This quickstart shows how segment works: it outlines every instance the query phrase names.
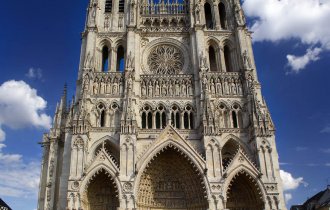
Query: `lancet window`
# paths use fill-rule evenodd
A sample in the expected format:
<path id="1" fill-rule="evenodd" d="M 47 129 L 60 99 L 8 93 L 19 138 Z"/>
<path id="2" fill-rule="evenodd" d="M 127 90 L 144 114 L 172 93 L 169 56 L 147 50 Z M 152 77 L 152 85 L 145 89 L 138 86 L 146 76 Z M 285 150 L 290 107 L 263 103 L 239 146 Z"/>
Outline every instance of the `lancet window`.
<path id="1" fill-rule="evenodd" d="M 235 128 L 242 128 L 243 126 L 241 109 L 239 105 L 235 104 L 233 107 L 233 109 L 231 113 L 232 117 L 232 127 Z"/>
<path id="2" fill-rule="evenodd" d="M 112 12 L 112 0 L 106 0 L 105 5 L 105 12 L 107 13 L 110 12 L 108 13 Z"/>
<path id="3" fill-rule="evenodd" d="M 214 27 L 212 11 L 211 6 L 207 1 L 204 5 L 205 19 L 206 28 L 209 29 L 213 29 Z"/>
<path id="4" fill-rule="evenodd" d="M 104 46 L 102 50 L 102 71 L 105 72 L 109 70 L 110 63 L 109 48 L 106 46 Z"/>
<path id="5" fill-rule="evenodd" d="M 227 29 L 227 18 L 225 5 L 221 2 L 220 2 L 218 6 L 219 13 L 220 19 L 221 28 L 223 29 Z"/>
<path id="6" fill-rule="evenodd" d="M 119 72 L 123 72 L 125 67 L 125 54 L 124 47 L 120 45 L 117 49 L 117 71 Z"/>
<path id="7" fill-rule="evenodd" d="M 95 108 L 97 108 L 96 115 L 96 126 L 99 127 L 119 127 L 120 125 L 120 112 L 119 107 L 117 103 L 113 103 L 108 109 L 103 103 L 101 103 Z"/>
<path id="8" fill-rule="evenodd" d="M 156 123 L 156 129 L 165 128 L 166 126 L 166 112 L 165 108 L 161 105 L 158 107 L 157 108 L 155 117 Z"/>
<path id="9" fill-rule="evenodd" d="M 142 114 L 142 128 L 145 129 L 152 129 L 152 110 L 150 106 L 147 105 L 143 107 Z"/>
<path id="10" fill-rule="evenodd" d="M 179 106 L 173 105 L 171 111 L 171 118 L 172 126 L 179 129 L 180 127 L 180 116 L 181 110 L 177 107 Z"/>
<path id="11" fill-rule="evenodd" d="M 220 104 L 217 111 L 217 119 L 215 120 L 218 120 L 218 124 L 220 128 L 228 128 L 229 126 L 229 112 L 228 108 L 224 104 Z"/>
<path id="12" fill-rule="evenodd" d="M 105 109 L 106 109 L 104 105 L 102 103 L 100 104 L 99 104 L 97 108 L 98 108 L 99 116 L 98 123 L 100 127 L 105 127 L 106 117 L 106 113 Z"/>
<path id="13" fill-rule="evenodd" d="M 194 129 L 194 119 L 192 107 L 188 105 L 187 107 L 186 105 L 184 112 L 183 110 L 183 114 L 184 122 L 183 120 L 184 128 L 185 129 Z"/>
<path id="14" fill-rule="evenodd" d="M 224 48 L 224 52 L 225 64 L 226 70 L 227 72 L 231 72 L 233 71 L 232 66 L 231 54 L 229 53 L 231 53 L 230 48 L 226 45 Z"/>
<path id="15" fill-rule="evenodd" d="M 209 54 L 210 70 L 213 71 L 217 71 L 217 62 L 215 50 L 213 46 L 209 46 Z"/>
<path id="16" fill-rule="evenodd" d="M 119 5 L 118 9 L 119 7 L 119 12 L 122 13 L 124 12 L 125 4 L 125 0 L 119 0 Z"/>
<path id="17" fill-rule="evenodd" d="M 180 109 L 177 105 L 173 105 L 170 110 L 167 110 L 163 105 L 159 105 L 156 109 L 153 110 L 149 105 L 146 105 L 142 108 L 141 113 L 141 123 L 142 129 L 161 129 L 165 128 L 169 121 L 170 122 L 172 126 L 178 129 L 194 129 L 194 112 L 192 106 L 188 105 L 183 109 Z M 170 116 L 170 119 L 168 119 L 168 116 Z"/>

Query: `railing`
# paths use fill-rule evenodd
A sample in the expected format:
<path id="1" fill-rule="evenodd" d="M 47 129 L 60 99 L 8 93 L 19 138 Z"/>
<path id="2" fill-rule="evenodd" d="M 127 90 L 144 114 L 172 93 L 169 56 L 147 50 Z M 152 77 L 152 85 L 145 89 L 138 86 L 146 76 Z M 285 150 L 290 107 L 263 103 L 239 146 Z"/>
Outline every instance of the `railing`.
<path id="1" fill-rule="evenodd" d="M 183 3 L 173 2 L 169 2 L 168 0 L 166 4 L 164 1 L 160 1 L 159 3 L 154 3 L 153 0 L 150 1 L 152 2 L 148 2 L 141 5 L 141 15 L 173 15 L 188 14 L 189 12 L 189 3 L 185 1 Z"/>

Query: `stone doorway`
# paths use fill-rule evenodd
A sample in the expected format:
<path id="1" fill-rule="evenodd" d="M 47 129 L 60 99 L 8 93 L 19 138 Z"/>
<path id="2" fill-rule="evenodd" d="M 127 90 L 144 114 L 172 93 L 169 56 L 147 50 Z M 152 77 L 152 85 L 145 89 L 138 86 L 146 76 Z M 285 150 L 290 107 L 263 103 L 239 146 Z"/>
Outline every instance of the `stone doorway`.
<path id="1" fill-rule="evenodd" d="M 226 204 L 227 209 L 234 210 L 263 210 L 264 208 L 264 203 L 262 198 L 262 194 L 258 186 L 253 177 L 250 176 L 250 175 L 243 171 L 240 171 L 232 180 L 229 186 L 229 188 L 227 192 L 227 206 Z"/>
<path id="2" fill-rule="evenodd" d="M 206 199 L 205 187 L 203 187 L 203 179 L 188 159 L 184 157 L 184 155 L 178 151 L 172 148 L 166 148 L 155 158 L 151 161 L 141 176 L 138 192 L 138 210 L 168 210 L 172 209 L 181 210 L 204 210 L 208 209 L 208 203 Z"/>
<path id="3" fill-rule="evenodd" d="M 118 198 L 117 189 L 115 185 L 113 180 L 111 179 L 109 174 L 107 174 L 105 170 L 101 169 L 103 170 L 99 171 L 96 175 L 95 174 L 89 184 L 86 192 L 84 196 L 83 205 L 83 209 L 86 210 L 117 210 L 117 207 L 119 207 L 119 202 Z"/>

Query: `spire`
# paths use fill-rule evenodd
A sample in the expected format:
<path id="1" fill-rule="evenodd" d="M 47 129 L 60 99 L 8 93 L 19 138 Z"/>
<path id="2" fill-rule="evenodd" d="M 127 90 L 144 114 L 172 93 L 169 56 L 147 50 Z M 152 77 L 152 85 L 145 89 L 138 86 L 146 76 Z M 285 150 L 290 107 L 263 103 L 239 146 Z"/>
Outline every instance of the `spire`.
<path id="1" fill-rule="evenodd" d="M 64 86 L 62 96 L 61 98 L 59 110 L 63 111 L 62 112 L 66 110 L 67 104 L 67 83 L 65 83 Z"/>

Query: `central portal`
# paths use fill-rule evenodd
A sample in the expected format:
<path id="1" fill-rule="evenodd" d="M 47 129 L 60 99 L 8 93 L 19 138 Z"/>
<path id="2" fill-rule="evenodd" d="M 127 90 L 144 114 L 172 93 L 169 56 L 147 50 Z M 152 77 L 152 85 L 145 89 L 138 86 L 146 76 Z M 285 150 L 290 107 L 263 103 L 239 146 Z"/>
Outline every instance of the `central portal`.
<path id="1" fill-rule="evenodd" d="M 205 189 L 203 189 L 203 179 L 185 157 L 178 152 L 171 148 L 169 148 L 164 150 L 161 154 L 152 160 L 152 161 L 145 170 L 142 175 L 139 187 L 138 202 L 139 209 L 144 210 L 167 210 L 171 209 L 184 210 L 206 210 L 208 207 L 208 203 L 205 197 Z"/>

